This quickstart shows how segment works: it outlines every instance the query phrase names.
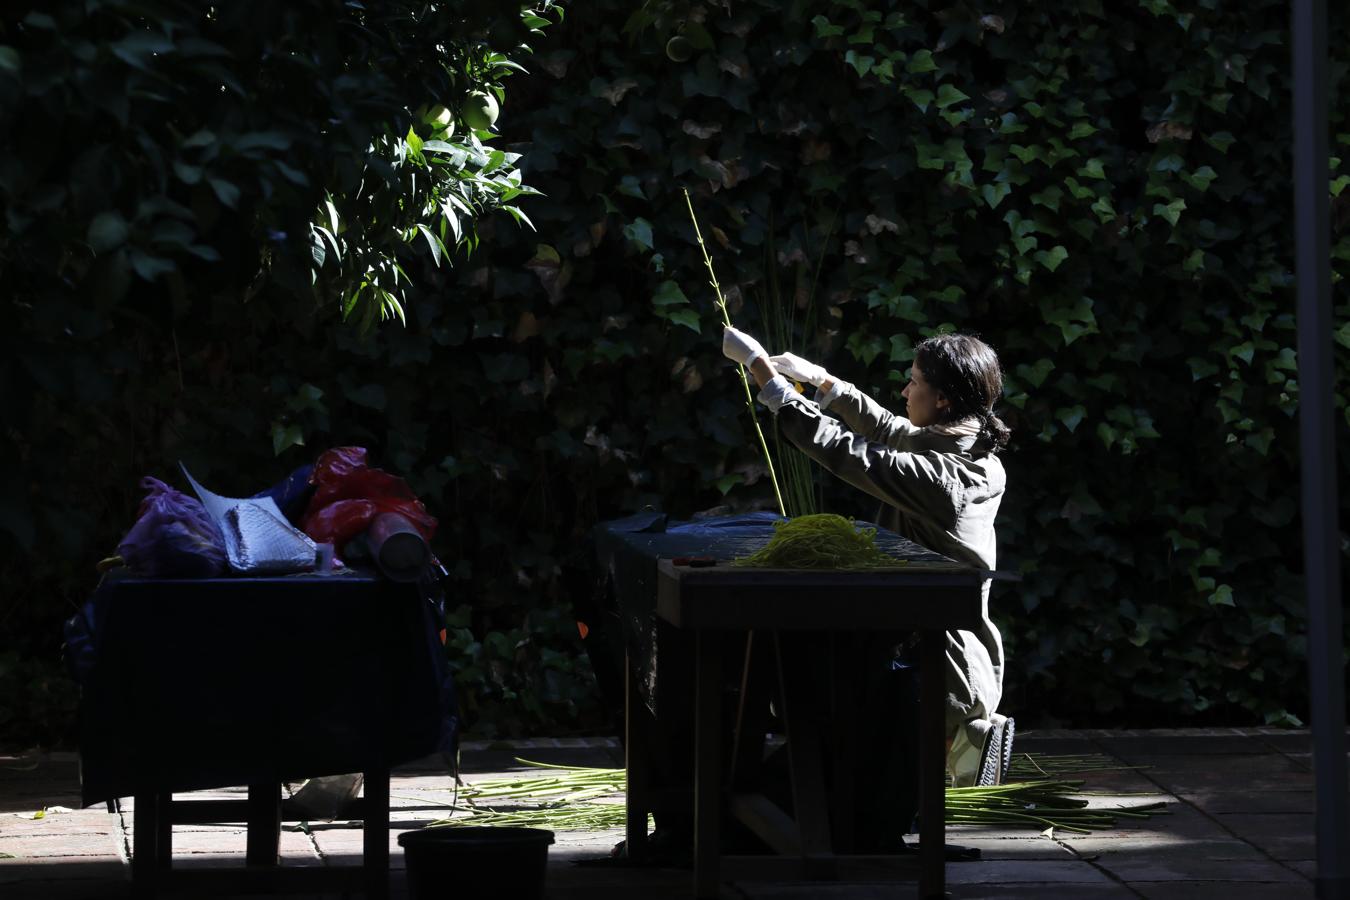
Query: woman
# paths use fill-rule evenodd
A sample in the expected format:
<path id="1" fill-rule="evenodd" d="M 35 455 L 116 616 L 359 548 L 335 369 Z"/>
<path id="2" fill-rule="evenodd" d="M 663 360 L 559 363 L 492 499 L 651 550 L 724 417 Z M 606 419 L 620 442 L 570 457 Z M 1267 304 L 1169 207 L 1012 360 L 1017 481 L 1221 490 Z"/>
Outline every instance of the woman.
<path id="1" fill-rule="evenodd" d="M 824 368 L 791 354 L 769 357 L 757 340 L 733 328 L 725 329 L 723 354 L 748 368 L 761 390 L 758 400 L 776 414 L 781 432 L 804 452 L 840 478 L 884 502 L 877 524 L 951 558 L 990 571 L 996 566 L 995 519 L 1005 487 L 1005 471 L 996 454 L 1006 445 L 1010 431 L 992 410 L 1002 391 L 1002 372 L 995 351 L 976 337 L 952 334 L 935 336 L 919 343 L 904 391 L 907 416 L 893 415 L 849 383 L 834 378 Z M 1004 661 L 1000 634 L 988 617 L 988 581 L 984 582 L 982 625 L 975 631 L 948 631 L 947 699 L 948 765 L 958 786 L 999 783 L 1010 758 L 1013 722 L 995 712 L 1001 696 Z M 817 387 L 814 401 L 795 391 L 788 378 Z"/>

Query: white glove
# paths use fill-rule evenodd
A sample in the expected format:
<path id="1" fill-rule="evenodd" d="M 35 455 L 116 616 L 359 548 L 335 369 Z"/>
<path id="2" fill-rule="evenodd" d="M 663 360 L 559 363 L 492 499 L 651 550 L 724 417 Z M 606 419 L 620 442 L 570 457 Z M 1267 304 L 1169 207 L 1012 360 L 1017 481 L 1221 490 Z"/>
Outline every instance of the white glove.
<path id="1" fill-rule="evenodd" d="M 767 352 L 754 338 L 732 327 L 725 327 L 722 350 L 726 357 L 748 368 L 758 359 L 762 357 L 767 357 Z"/>
<path id="2" fill-rule="evenodd" d="M 773 365 L 777 372 L 792 380 L 802 383 L 807 383 L 819 388 L 827 380 L 833 380 L 827 370 L 820 366 L 791 353 L 785 353 L 781 355 L 771 357 L 769 361 Z"/>

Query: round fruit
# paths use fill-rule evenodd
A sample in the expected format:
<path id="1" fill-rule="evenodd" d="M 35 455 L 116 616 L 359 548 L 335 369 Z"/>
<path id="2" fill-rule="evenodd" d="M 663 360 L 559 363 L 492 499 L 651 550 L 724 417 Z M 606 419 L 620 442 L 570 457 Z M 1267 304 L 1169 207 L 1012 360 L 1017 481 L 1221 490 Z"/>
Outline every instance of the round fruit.
<path id="1" fill-rule="evenodd" d="M 491 93 L 476 91 L 469 95 L 461 110 L 461 120 L 469 127 L 475 130 L 486 130 L 492 127 L 499 115 L 499 107 L 496 99 Z"/>
<path id="2" fill-rule="evenodd" d="M 681 63 L 690 59 L 693 54 L 694 48 L 689 39 L 677 34 L 667 42 L 665 49 L 666 55 L 671 61 Z"/>
<path id="3" fill-rule="evenodd" d="M 422 121 L 431 126 L 434 132 L 453 130 L 454 121 L 452 112 L 443 105 L 437 105 L 432 107 L 423 114 Z"/>

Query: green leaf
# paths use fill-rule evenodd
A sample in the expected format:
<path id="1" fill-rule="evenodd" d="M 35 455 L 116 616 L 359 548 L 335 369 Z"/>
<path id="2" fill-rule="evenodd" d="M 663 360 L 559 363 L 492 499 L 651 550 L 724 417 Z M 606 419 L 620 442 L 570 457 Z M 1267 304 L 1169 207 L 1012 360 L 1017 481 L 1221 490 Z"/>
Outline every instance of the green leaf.
<path id="1" fill-rule="evenodd" d="M 939 109 L 944 109 L 956 103 L 969 99 L 969 95 L 966 94 L 950 84 L 942 84 L 937 92 L 936 105 Z"/>
<path id="2" fill-rule="evenodd" d="M 207 181 L 215 194 L 222 204 L 232 209 L 236 207 L 241 195 L 240 189 L 233 184 L 218 177 L 208 177 Z"/>
<path id="3" fill-rule="evenodd" d="M 939 68 L 933 58 L 932 52 L 927 49 L 921 49 L 914 53 L 906 65 L 906 71 L 912 74 L 920 74 L 934 71 Z"/>
<path id="4" fill-rule="evenodd" d="M 1002 201 L 1011 191 L 1011 187 L 1006 183 L 1000 182 L 981 184 L 981 195 L 988 206 L 992 209 L 997 208 Z"/>
<path id="5" fill-rule="evenodd" d="M 1075 123 L 1068 136 L 1070 140 L 1074 140 L 1089 136 L 1096 133 L 1098 129 L 1086 121 L 1079 121 Z"/>
<path id="6" fill-rule="evenodd" d="M 1102 179 L 1106 178 L 1103 165 L 1100 159 L 1092 158 L 1086 161 L 1083 167 L 1077 170 L 1077 174 L 1086 178 Z"/>
<path id="7" fill-rule="evenodd" d="M 1053 273 L 1059 266 L 1069 255 L 1067 250 L 1061 245 L 1056 245 L 1048 251 L 1038 251 L 1034 254 L 1033 259 L 1040 263 Z"/>
<path id="8" fill-rule="evenodd" d="M 1017 374 L 1024 379 L 1033 387 L 1039 388 L 1054 368 L 1054 362 L 1047 358 L 1043 358 L 1031 365 L 1019 365 L 1016 370 Z"/>
<path id="9" fill-rule="evenodd" d="M 1103 223 L 1109 222 L 1116 218 L 1116 212 L 1114 209 L 1109 197 L 1103 196 L 1098 199 L 1092 204 L 1090 208 L 1097 216 L 1099 220 Z"/>
<path id="10" fill-rule="evenodd" d="M 926 89 L 917 89 L 906 86 L 901 90 L 907 97 L 918 106 L 920 110 L 926 112 L 929 106 L 935 98 L 933 91 Z"/>
<path id="11" fill-rule="evenodd" d="M 715 485 L 724 497 L 733 487 L 743 482 L 743 476 L 739 474 L 729 474 L 721 477 L 715 481 Z"/>
<path id="12" fill-rule="evenodd" d="M 676 281 L 666 280 L 659 284 L 652 299 L 653 304 L 659 307 L 678 305 L 686 305 L 690 302 Z"/>
<path id="13" fill-rule="evenodd" d="M 128 236 L 128 227 L 122 215 L 115 211 L 105 211 L 95 216 L 89 226 L 86 239 L 93 251 L 97 254 L 104 253 L 124 244 Z"/>
<path id="14" fill-rule="evenodd" d="M 18 73 L 21 68 L 21 58 L 18 52 L 12 47 L 4 45 L 0 45 L 0 70 L 4 70 L 12 73 Z"/>
<path id="15" fill-rule="evenodd" d="M 653 249 L 653 229 L 651 223 L 643 218 L 639 217 L 624 227 L 623 232 L 626 238 L 648 251 Z"/>
<path id="16" fill-rule="evenodd" d="M 692 330 L 697 333 L 701 333 L 701 326 L 698 312 L 692 309 L 679 309 L 664 315 L 668 320 L 684 326 Z"/>
<path id="17" fill-rule="evenodd" d="M 1233 591 L 1230 585 L 1226 584 L 1220 584 L 1208 598 L 1209 605 L 1223 605 L 1232 607 L 1236 604 L 1233 599 Z"/>
<path id="18" fill-rule="evenodd" d="M 1074 432 L 1086 415 L 1086 410 L 1084 406 L 1080 405 L 1058 409 L 1055 414 L 1057 419 L 1062 422 L 1070 432 Z"/>
<path id="19" fill-rule="evenodd" d="M 1191 173 L 1181 173 L 1180 177 L 1185 183 L 1202 192 L 1206 191 L 1211 183 L 1217 176 L 1215 170 L 1208 166 L 1203 166 Z"/>
<path id="20" fill-rule="evenodd" d="M 1333 333 L 1334 340 L 1343 347 L 1350 349 L 1350 322 L 1346 322 Z"/>
<path id="21" fill-rule="evenodd" d="M 1230 132 L 1225 131 L 1221 131 L 1213 134 L 1204 136 L 1205 142 L 1223 154 L 1226 154 L 1230 146 L 1237 140 Z"/>
<path id="22" fill-rule="evenodd" d="M 304 446 L 303 432 L 299 425 L 294 423 L 286 424 L 279 422 L 272 422 L 272 437 L 274 452 L 274 456 L 279 456 L 287 449 L 293 446 Z"/>
<path id="23" fill-rule="evenodd" d="M 1162 216 L 1165 219 L 1174 227 L 1177 225 L 1182 211 L 1186 209 L 1186 204 L 1184 199 L 1178 198 L 1165 205 L 1160 203 L 1153 206 L 1153 214 Z"/>
<path id="24" fill-rule="evenodd" d="M 854 68 L 859 77 L 865 76 L 872 68 L 875 62 L 875 58 L 869 55 L 861 55 L 852 50 L 848 50 L 845 55 L 845 62 Z"/>

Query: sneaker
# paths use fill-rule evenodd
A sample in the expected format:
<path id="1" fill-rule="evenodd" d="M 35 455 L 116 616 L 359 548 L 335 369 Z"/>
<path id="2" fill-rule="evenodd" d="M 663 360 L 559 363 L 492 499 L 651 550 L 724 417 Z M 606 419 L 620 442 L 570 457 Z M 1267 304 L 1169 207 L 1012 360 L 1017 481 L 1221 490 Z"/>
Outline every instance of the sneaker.
<path id="1" fill-rule="evenodd" d="M 1004 731 L 1001 746 L 1001 773 L 1000 784 L 1007 779 L 1012 768 L 1013 744 L 1015 729 L 1015 723 L 1013 717 L 1007 717 L 1004 722 Z"/>
<path id="2" fill-rule="evenodd" d="M 981 752 L 979 765 L 973 785 L 980 787 L 994 786 L 1001 783 L 1003 774 L 1002 753 L 1007 720 L 1000 716 L 995 716 L 991 721 L 991 726 L 986 734 Z"/>

